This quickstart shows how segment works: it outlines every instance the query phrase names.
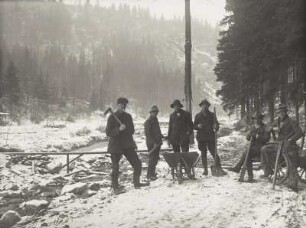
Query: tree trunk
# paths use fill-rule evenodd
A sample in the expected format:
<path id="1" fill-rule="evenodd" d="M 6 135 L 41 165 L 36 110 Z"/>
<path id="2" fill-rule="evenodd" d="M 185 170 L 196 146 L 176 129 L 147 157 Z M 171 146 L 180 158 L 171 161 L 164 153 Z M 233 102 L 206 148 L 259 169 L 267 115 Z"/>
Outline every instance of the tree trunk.
<path id="1" fill-rule="evenodd" d="M 241 100 L 241 103 L 240 108 L 241 106 L 240 113 L 240 118 L 243 119 L 246 115 L 245 98 L 244 96 Z"/>
<path id="2" fill-rule="evenodd" d="M 274 98 L 274 94 L 271 94 L 269 98 L 268 108 L 270 116 L 270 123 L 273 124 L 274 120 L 274 102 L 275 102 Z"/>

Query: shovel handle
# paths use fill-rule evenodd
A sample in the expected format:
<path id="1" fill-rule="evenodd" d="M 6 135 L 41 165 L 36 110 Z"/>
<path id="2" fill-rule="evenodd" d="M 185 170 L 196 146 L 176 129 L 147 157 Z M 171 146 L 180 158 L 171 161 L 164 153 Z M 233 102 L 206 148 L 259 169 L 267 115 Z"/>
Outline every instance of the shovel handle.
<path id="1" fill-rule="evenodd" d="M 275 162 L 275 166 L 273 180 L 273 184 L 272 188 L 274 191 L 275 187 L 277 175 L 277 172 L 279 160 L 282 148 L 283 142 L 280 142 L 278 145 L 277 154 Z"/>

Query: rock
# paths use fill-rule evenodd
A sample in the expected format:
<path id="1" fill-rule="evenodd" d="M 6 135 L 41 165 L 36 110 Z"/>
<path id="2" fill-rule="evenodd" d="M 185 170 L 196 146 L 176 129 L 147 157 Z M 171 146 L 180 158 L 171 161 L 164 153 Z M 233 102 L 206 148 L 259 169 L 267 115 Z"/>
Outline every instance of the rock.
<path id="1" fill-rule="evenodd" d="M 22 196 L 22 192 L 20 190 L 16 191 L 15 191 L 7 190 L 9 191 L 4 191 L 0 193 L 0 197 L 3 197 L 5 199 L 20 198 Z"/>
<path id="2" fill-rule="evenodd" d="M 9 191 L 4 191 L 0 192 L 0 197 L 7 197 L 9 195 Z"/>
<path id="3" fill-rule="evenodd" d="M 87 189 L 82 195 L 82 196 L 86 197 L 90 197 L 98 193 L 96 192 L 98 191 L 95 191 Z"/>
<path id="4" fill-rule="evenodd" d="M 94 183 L 92 183 L 87 187 L 91 190 L 97 191 L 101 188 L 100 183 L 96 182 Z"/>
<path id="5" fill-rule="evenodd" d="M 107 188 L 111 186 L 111 182 L 109 180 L 105 179 L 103 179 L 103 180 L 99 182 L 101 187 L 103 188 Z"/>
<path id="6" fill-rule="evenodd" d="M 15 184 L 11 187 L 10 186 L 10 190 L 16 191 L 19 190 L 19 186 Z"/>
<path id="7" fill-rule="evenodd" d="M 47 208 L 49 204 L 49 202 L 45 200 L 30 200 L 32 201 L 25 202 L 20 205 L 20 207 L 24 215 L 32 215 L 38 212 L 43 209 Z"/>
<path id="8" fill-rule="evenodd" d="M 67 193 L 69 193 L 82 194 L 87 188 L 88 187 L 86 183 L 74 183 L 76 184 L 69 185 L 65 185 L 62 190 L 61 195 L 63 195 Z"/>
<path id="9" fill-rule="evenodd" d="M 47 169 L 48 169 L 50 173 L 55 174 L 53 173 L 58 173 L 61 169 L 62 165 L 61 161 L 60 163 L 51 163 L 47 165 Z"/>
<path id="10" fill-rule="evenodd" d="M 41 227 L 48 227 L 48 223 L 45 222 L 41 224 Z"/>
<path id="11" fill-rule="evenodd" d="M 21 218 L 20 215 L 16 212 L 12 210 L 10 210 L 6 212 L 0 219 L 0 227 L 7 228 L 9 228 L 13 226 L 18 222 L 22 219 Z"/>

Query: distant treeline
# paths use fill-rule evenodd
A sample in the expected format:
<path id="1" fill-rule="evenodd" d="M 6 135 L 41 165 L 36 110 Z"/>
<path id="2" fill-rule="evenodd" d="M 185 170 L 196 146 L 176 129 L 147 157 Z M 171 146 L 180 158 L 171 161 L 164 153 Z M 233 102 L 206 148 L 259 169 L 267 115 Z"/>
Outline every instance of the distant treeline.
<path id="1" fill-rule="evenodd" d="M 170 102 L 175 98 L 183 98 L 184 84 L 184 54 L 182 50 L 184 42 L 184 21 L 180 19 L 169 20 L 152 18 L 147 10 L 136 9 L 123 5 L 119 7 L 103 8 L 98 6 L 84 5 L 66 5 L 61 3 L 39 2 L 5 2 L 0 2 L 0 17 L 1 21 L 0 34 L 0 74 L 2 105 L 2 109 L 6 108 L 5 101 L 9 101 L 10 105 L 21 106 L 28 100 L 36 100 L 47 104 L 64 106 L 68 98 L 82 100 L 88 103 L 92 110 L 100 109 L 116 100 L 118 96 L 126 96 L 132 99 L 134 104 L 146 110 L 151 104 L 157 103 L 162 110 L 168 110 Z M 204 51 L 211 56 L 216 56 L 215 48 L 219 30 L 212 27 L 207 23 L 193 21 L 194 39 L 195 44 L 206 44 Z M 202 98 L 203 90 L 202 84 L 194 78 L 194 92 L 197 97 Z M 195 68 L 195 73 L 211 76 L 214 72 L 205 72 L 206 68 L 200 69 Z M 207 56 L 203 56 L 202 64 L 211 61 Z"/>
<path id="2" fill-rule="evenodd" d="M 273 120 L 275 105 L 280 102 L 289 104 L 295 111 L 297 119 L 299 119 L 299 108 L 303 103 L 303 84 L 305 84 L 305 47 L 306 43 L 305 16 L 305 0 L 227 0 L 226 7 L 228 14 L 224 19 L 222 24 L 226 29 L 220 33 L 221 37 L 218 47 L 219 55 L 218 53 L 219 61 L 215 68 L 215 72 L 219 81 L 223 82 L 223 86 L 216 94 L 223 96 L 223 103 L 225 108 L 231 111 L 241 109 L 241 118 L 249 117 L 251 113 L 267 111 L 270 113 L 270 119 Z"/>

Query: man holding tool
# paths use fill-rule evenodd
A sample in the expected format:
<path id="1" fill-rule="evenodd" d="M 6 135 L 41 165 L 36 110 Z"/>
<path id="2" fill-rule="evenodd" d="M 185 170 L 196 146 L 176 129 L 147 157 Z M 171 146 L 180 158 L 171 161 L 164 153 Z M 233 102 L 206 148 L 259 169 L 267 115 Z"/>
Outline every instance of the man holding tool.
<path id="1" fill-rule="evenodd" d="M 146 144 L 149 152 L 149 161 L 147 173 L 147 179 L 153 181 L 157 179 L 156 172 L 156 166 L 160 158 L 159 156 L 160 150 L 162 143 L 162 138 L 163 138 L 157 116 L 159 112 L 158 106 L 154 105 L 153 105 L 150 110 L 150 115 L 148 119 L 146 120 L 144 124 L 145 128 Z"/>
<path id="2" fill-rule="evenodd" d="M 277 140 L 279 143 L 268 144 L 261 148 L 262 164 L 264 172 L 264 176 L 268 177 L 269 175 L 273 174 L 271 166 L 271 162 L 270 159 L 271 153 L 275 153 L 279 147 L 280 142 L 283 146 L 279 151 L 279 153 L 287 153 L 289 160 L 289 180 L 288 187 L 292 190 L 298 192 L 297 168 L 297 164 L 299 146 L 295 142 L 303 136 L 303 133 L 301 128 L 296 121 L 290 118 L 287 113 L 288 110 L 286 105 L 280 105 L 277 111 L 278 119 L 278 136 Z"/>
<path id="3" fill-rule="evenodd" d="M 215 161 L 215 168 L 217 168 L 219 173 L 223 175 L 225 172 L 221 170 L 221 166 L 220 159 L 217 153 L 216 137 L 217 132 L 219 129 L 219 124 L 216 117 L 215 113 L 209 112 L 210 103 L 206 98 L 200 102 L 199 106 L 201 107 L 201 111 L 195 116 L 194 125 L 194 129 L 197 130 L 197 134 L 196 138 L 198 142 L 198 147 L 201 152 L 202 163 L 204 171 L 203 170 L 203 175 L 208 175 L 207 160 L 207 149 L 210 153 Z"/>
<path id="4" fill-rule="evenodd" d="M 112 112 L 108 119 L 106 129 L 106 135 L 110 137 L 108 147 L 108 151 L 111 155 L 112 167 L 111 180 L 111 184 L 115 194 L 125 193 L 124 187 L 119 186 L 118 180 L 119 174 L 119 162 L 123 154 L 134 169 L 133 178 L 133 183 L 135 188 L 138 188 L 149 185 L 149 183 L 140 183 L 140 179 L 142 168 L 142 164 L 136 152 L 136 144 L 133 138 L 133 135 L 135 131 L 133 121 L 131 115 L 125 111 L 125 110 L 129 101 L 125 98 L 122 97 L 117 99 L 117 110 L 114 114 L 111 109 L 108 109 L 107 112 Z"/>
<path id="5" fill-rule="evenodd" d="M 240 177 L 238 181 L 243 182 L 244 180 L 244 176 L 246 169 L 248 173 L 248 178 L 247 182 L 253 182 L 253 174 L 252 159 L 255 157 L 260 157 L 260 151 L 261 147 L 265 145 L 270 139 L 270 133 L 263 122 L 264 115 L 263 114 L 259 114 L 252 116 L 253 124 L 253 125 L 250 131 L 247 135 L 247 140 L 250 141 L 250 144 L 247 152 L 242 155 L 241 159 L 235 167 L 229 169 L 230 171 L 239 172 L 243 166 Z"/>

